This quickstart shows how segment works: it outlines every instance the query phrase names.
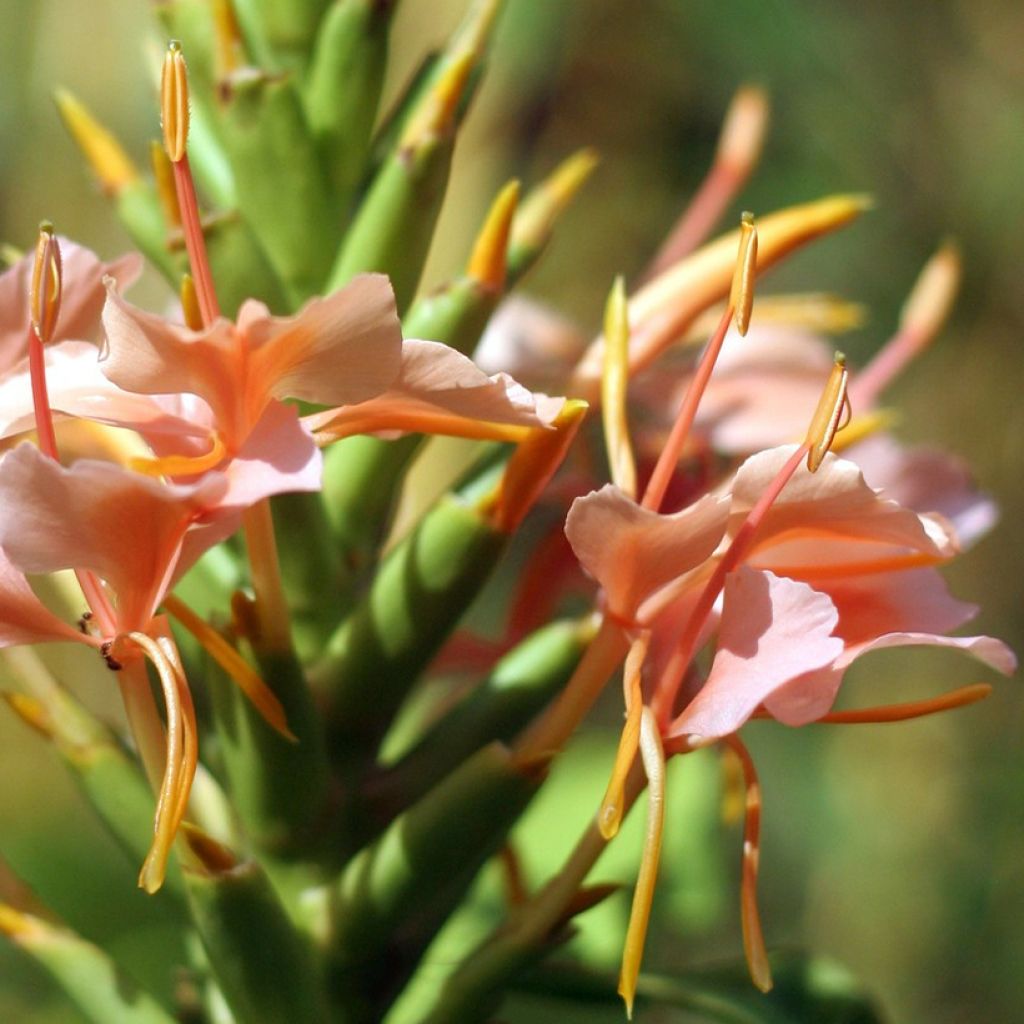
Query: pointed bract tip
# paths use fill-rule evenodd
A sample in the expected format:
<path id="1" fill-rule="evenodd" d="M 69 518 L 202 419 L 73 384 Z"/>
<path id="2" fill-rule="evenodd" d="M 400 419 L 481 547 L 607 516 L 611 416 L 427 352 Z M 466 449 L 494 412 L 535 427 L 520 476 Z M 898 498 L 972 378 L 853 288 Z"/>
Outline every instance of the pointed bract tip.
<path id="1" fill-rule="evenodd" d="M 65 89 L 57 89 L 54 93 L 54 100 L 62 121 L 96 176 L 105 192 L 116 196 L 127 186 L 138 180 L 139 172 L 123 148 L 110 131 L 106 129 L 74 95 Z"/>
<path id="2" fill-rule="evenodd" d="M 30 285 L 30 314 L 32 326 L 42 344 L 48 344 L 54 336 L 60 311 L 62 288 L 62 260 L 59 242 L 54 232 L 52 223 L 45 220 L 40 224 Z"/>
<path id="3" fill-rule="evenodd" d="M 450 53 L 457 55 L 468 54 L 477 59 L 481 56 L 493 31 L 494 24 L 505 0 L 476 0 L 451 38 L 447 48 Z"/>
<path id="4" fill-rule="evenodd" d="M 851 413 L 847 391 L 849 373 L 846 367 L 846 356 L 841 352 L 836 352 L 833 367 L 808 430 L 805 442 L 808 448 L 807 465 L 810 472 L 816 472 L 831 447 L 836 434 L 842 427 L 843 415 Z"/>
<path id="5" fill-rule="evenodd" d="M 185 156 L 189 124 L 189 94 L 187 68 L 180 43 L 173 39 L 168 45 L 162 66 L 160 91 L 161 121 L 165 148 L 171 161 L 178 164 Z"/>
<path id="6" fill-rule="evenodd" d="M 454 126 L 460 102 L 463 96 L 475 59 L 473 53 L 465 53 L 455 59 L 429 91 L 412 114 L 403 132 L 400 144 L 402 150 L 414 149 L 430 140 L 440 138 L 451 132 Z"/>
<path id="7" fill-rule="evenodd" d="M 737 90 L 725 115 L 716 153 L 716 161 L 728 167 L 732 174 L 743 179 L 749 176 L 759 160 L 768 126 L 770 107 L 766 91 L 759 86 L 747 85 Z"/>
<path id="8" fill-rule="evenodd" d="M 514 179 L 504 186 L 492 204 L 475 244 L 466 271 L 467 275 L 479 283 L 487 290 L 496 293 L 502 290 L 506 278 L 508 245 L 513 220 L 520 196 L 520 182 Z"/>
<path id="9" fill-rule="evenodd" d="M 900 331 L 911 331 L 920 338 L 922 345 L 932 340 L 947 320 L 955 300 L 962 274 L 962 264 L 959 246 L 952 240 L 947 240 L 928 261 L 922 269 L 901 311 L 900 320 Z"/>
<path id="10" fill-rule="evenodd" d="M 242 37 L 232 0 L 213 0 L 212 20 L 214 29 L 216 74 L 219 81 L 225 79 L 244 62 Z"/>
<path id="11" fill-rule="evenodd" d="M 512 230 L 512 244 L 519 247 L 540 248 L 550 235 L 554 223 L 586 182 L 600 161 L 597 151 L 588 147 L 575 152 L 558 165 L 553 172 L 536 187 L 530 191 L 519 208 Z"/>
<path id="12" fill-rule="evenodd" d="M 736 326 L 739 334 L 744 337 L 748 331 L 754 296 L 758 239 L 753 213 L 745 211 L 741 216 L 739 247 L 730 292 L 729 304 L 734 311 Z"/>
<path id="13" fill-rule="evenodd" d="M 52 719 L 43 704 L 34 698 L 18 692 L 4 690 L 0 695 L 10 708 L 24 723 L 47 739 L 52 739 L 56 736 Z"/>

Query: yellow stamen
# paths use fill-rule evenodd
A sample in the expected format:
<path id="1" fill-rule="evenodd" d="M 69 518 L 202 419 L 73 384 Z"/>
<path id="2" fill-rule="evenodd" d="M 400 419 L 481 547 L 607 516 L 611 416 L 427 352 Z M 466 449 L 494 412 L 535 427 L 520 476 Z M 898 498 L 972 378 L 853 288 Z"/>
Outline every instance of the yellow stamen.
<path id="1" fill-rule="evenodd" d="M 587 402 L 568 398 L 554 421 L 553 429 L 535 428 L 516 448 L 495 491 L 483 500 L 480 506 L 497 530 L 507 533 L 513 533 L 540 495 L 562 462 L 580 426 L 588 408 Z"/>
<path id="2" fill-rule="evenodd" d="M 754 287 L 758 242 L 757 230 L 752 212 L 744 212 L 741 217 L 740 237 L 738 254 L 730 291 L 729 303 L 735 312 L 735 320 L 738 333 L 742 336 L 747 334 L 754 296 Z"/>
<path id="3" fill-rule="evenodd" d="M 637 982 L 649 921 L 660 858 L 664 818 L 665 770 L 665 756 L 655 717 L 650 708 L 644 705 L 641 715 L 639 746 L 644 769 L 648 782 L 648 811 L 642 858 L 633 900 L 620 973 L 618 991 L 626 1003 L 627 1015 L 631 1020 Z"/>
<path id="4" fill-rule="evenodd" d="M 992 686 L 986 683 L 978 683 L 956 689 L 945 694 L 924 700 L 871 708 L 832 712 L 821 717 L 818 722 L 826 724 L 882 724 L 919 718 L 967 706 L 985 699 L 992 691 Z"/>
<path id="5" fill-rule="evenodd" d="M 156 187 L 157 194 L 166 225 L 172 229 L 181 229 L 182 219 L 171 161 L 164 146 L 153 139 L 150 144 L 150 156 Z"/>
<path id="6" fill-rule="evenodd" d="M 202 330 L 204 325 L 198 295 L 193 277 L 189 274 L 183 274 L 179 293 L 185 325 L 190 329 L 197 332 Z M 219 440 L 219 436 L 214 435 L 214 445 L 215 449 Z"/>
<path id="7" fill-rule="evenodd" d="M 476 240 L 466 272 L 469 277 L 477 281 L 487 290 L 497 293 L 502 290 L 505 280 L 509 236 L 520 193 L 520 183 L 513 179 L 505 185 L 493 202 L 482 229 Z"/>
<path id="8" fill-rule="evenodd" d="M 173 41 L 168 46 L 163 63 L 161 77 L 161 121 L 165 146 L 168 156 L 173 163 L 180 162 L 185 155 L 189 124 L 189 94 L 187 70 L 180 43 Z"/>
<path id="9" fill-rule="evenodd" d="M 60 115 L 66 127 L 99 180 L 104 191 L 112 195 L 117 195 L 127 186 L 137 181 L 139 177 L 138 170 L 114 135 L 104 127 L 76 97 L 66 90 L 58 89 L 53 95 Z"/>
<path id="10" fill-rule="evenodd" d="M 51 223 L 45 221 L 40 224 L 30 285 L 30 314 L 32 326 L 38 338 L 44 345 L 49 343 L 54 336 L 59 316 L 62 292 L 62 263 L 59 243 Z"/>
<path id="11" fill-rule="evenodd" d="M 818 469 L 825 455 L 829 451 L 836 433 L 841 427 L 841 421 L 845 413 L 849 411 L 847 389 L 849 373 L 846 367 L 845 356 L 841 353 L 836 353 L 834 365 L 812 420 L 804 442 L 809 448 L 807 462 L 808 469 L 813 473 Z"/>
<path id="12" fill-rule="evenodd" d="M 227 452 L 227 448 L 219 434 L 215 433 L 211 435 L 211 448 L 209 452 L 196 456 L 186 456 L 174 455 L 162 457 L 152 457 L 136 456 L 129 459 L 129 468 L 136 472 L 155 477 L 191 476 L 205 472 L 218 466 L 223 460 Z"/>
<path id="13" fill-rule="evenodd" d="M 724 120 L 716 152 L 716 162 L 728 167 L 734 176 L 745 181 L 756 165 L 760 157 L 767 129 L 769 116 L 769 102 L 765 91 L 759 87 L 747 85 L 740 88 L 733 97 Z"/>
<path id="14" fill-rule="evenodd" d="M 588 147 L 576 152 L 559 164 L 548 177 L 528 193 L 519 208 L 513 223 L 510 242 L 513 247 L 540 248 L 547 243 L 556 220 L 573 199 L 599 163 L 597 151 Z"/>
<path id="15" fill-rule="evenodd" d="M 455 59 L 410 117 L 403 132 L 400 144 L 402 150 L 415 149 L 432 139 L 444 137 L 453 129 L 457 110 L 472 70 L 477 58 L 475 52 L 467 51 Z"/>
<path id="16" fill-rule="evenodd" d="M 604 371 L 602 382 L 602 415 L 605 443 L 609 461 L 612 482 L 631 498 L 635 498 L 637 485 L 635 462 L 629 432 L 627 413 L 627 395 L 629 375 L 629 328 L 627 302 L 624 280 L 620 275 L 616 280 L 609 295 L 605 309 L 604 329 L 606 341 Z"/>
<path id="17" fill-rule="evenodd" d="M 931 340 L 938 332 L 948 317 L 955 299 L 961 276 L 961 259 L 958 245 L 948 240 L 931 258 L 920 273 L 901 311 L 899 327 L 901 331 L 912 331 L 919 339 L 922 346 Z"/>
<path id="18" fill-rule="evenodd" d="M 725 742 L 739 760 L 742 767 L 746 788 L 746 812 L 745 816 L 741 890 L 741 912 L 744 950 L 753 984 L 762 992 L 770 991 L 773 984 L 757 903 L 757 882 L 759 866 L 759 851 L 761 804 L 761 792 L 755 766 L 749 752 L 736 734 L 725 738 Z"/>
<path id="19" fill-rule="evenodd" d="M 618 832 L 625 809 L 625 785 L 639 746 L 642 710 L 641 671 L 649 644 L 650 633 L 646 632 L 633 643 L 627 656 L 623 677 L 625 694 L 626 720 L 621 736 L 612 773 L 598 813 L 598 826 L 603 838 L 610 841 Z"/>
<path id="20" fill-rule="evenodd" d="M 175 595 L 167 595 L 162 603 L 164 607 L 199 643 L 203 648 L 237 685 L 272 728 L 291 741 L 297 742 L 297 738 L 288 727 L 284 710 L 280 702 L 268 685 L 226 639 Z"/>

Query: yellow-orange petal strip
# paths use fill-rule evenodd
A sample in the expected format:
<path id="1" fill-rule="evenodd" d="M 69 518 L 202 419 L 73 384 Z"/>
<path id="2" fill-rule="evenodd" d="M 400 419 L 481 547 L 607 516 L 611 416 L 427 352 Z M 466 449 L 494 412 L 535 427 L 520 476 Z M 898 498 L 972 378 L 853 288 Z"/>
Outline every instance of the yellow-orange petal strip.
<path id="1" fill-rule="evenodd" d="M 655 716 L 650 707 L 644 706 L 641 715 L 639 745 L 643 766 L 648 782 L 648 810 L 643 852 L 630 915 L 619 980 L 618 991 L 626 1004 L 627 1016 L 631 1019 L 637 983 L 649 921 L 660 858 L 664 820 L 665 772 L 665 756 Z"/>
<path id="2" fill-rule="evenodd" d="M 466 271 L 467 275 L 489 291 L 497 294 L 503 289 L 506 275 L 508 246 L 511 228 L 520 193 L 520 183 L 514 178 L 504 186 L 495 199 L 475 243 Z"/>

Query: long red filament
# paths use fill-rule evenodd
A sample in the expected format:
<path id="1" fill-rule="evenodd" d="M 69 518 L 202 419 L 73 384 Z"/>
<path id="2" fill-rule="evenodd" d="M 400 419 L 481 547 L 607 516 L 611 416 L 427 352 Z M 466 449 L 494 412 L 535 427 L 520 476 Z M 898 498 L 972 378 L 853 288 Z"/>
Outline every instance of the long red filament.
<path id="1" fill-rule="evenodd" d="M 204 325 L 209 327 L 221 314 L 213 282 L 190 165 L 186 154 L 178 161 L 172 162 L 176 191 L 181 212 L 184 237 Z"/>

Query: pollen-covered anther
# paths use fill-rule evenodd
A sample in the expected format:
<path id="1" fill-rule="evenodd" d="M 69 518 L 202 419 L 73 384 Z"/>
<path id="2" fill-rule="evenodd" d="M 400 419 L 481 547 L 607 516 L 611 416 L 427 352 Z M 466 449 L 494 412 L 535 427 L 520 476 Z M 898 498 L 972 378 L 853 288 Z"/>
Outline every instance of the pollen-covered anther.
<path id="1" fill-rule="evenodd" d="M 739 249 L 730 292 L 729 304 L 735 312 L 735 320 L 738 333 L 742 336 L 746 335 L 749 325 L 753 302 L 758 243 L 757 231 L 752 213 L 744 212 L 741 217 Z"/>
<path id="2" fill-rule="evenodd" d="M 48 344 L 53 339 L 60 310 L 62 287 L 62 263 L 59 243 L 51 223 L 45 221 L 40 225 L 30 286 L 30 313 L 33 330 L 43 345 Z"/>
<path id="3" fill-rule="evenodd" d="M 847 391 L 849 375 L 844 354 L 836 352 L 833 368 L 813 417 L 805 439 L 805 444 L 808 448 L 807 465 L 811 472 L 816 472 L 831 447 L 836 434 L 849 420 L 851 412 Z"/>
<path id="4" fill-rule="evenodd" d="M 161 77 L 161 121 L 166 151 L 172 162 L 177 163 L 184 159 L 189 126 L 189 99 L 187 69 L 180 43 L 171 40 L 165 55 Z"/>

